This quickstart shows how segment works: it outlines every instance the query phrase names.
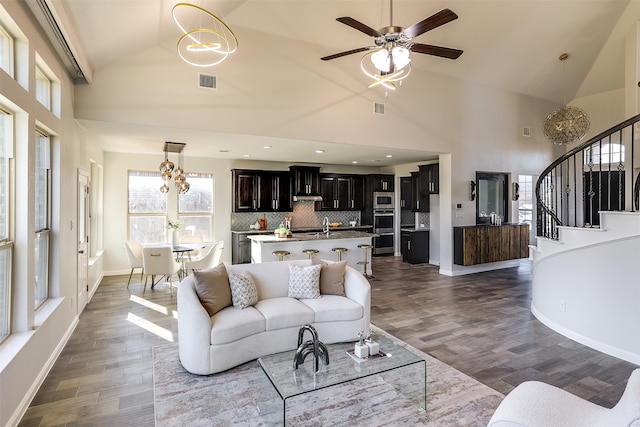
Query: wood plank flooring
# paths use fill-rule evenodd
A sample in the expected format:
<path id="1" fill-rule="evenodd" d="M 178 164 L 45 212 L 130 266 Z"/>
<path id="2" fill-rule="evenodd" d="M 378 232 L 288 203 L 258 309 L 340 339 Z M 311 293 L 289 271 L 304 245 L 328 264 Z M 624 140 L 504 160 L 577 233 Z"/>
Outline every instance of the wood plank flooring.
<path id="1" fill-rule="evenodd" d="M 531 276 L 529 263 L 525 261 L 517 268 L 457 277 L 439 276 L 437 267 L 426 264 L 412 265 L 401 262 L 400 257 L 374 257 L 372 287 L 372 323 L 504 394 L 522 381 L 534 379 L 554 384 L 601 405 L 611 407 L 617 402 L 635 365 L 603 354 L 558 335 L 538 322 L 530 313 Z M 152 291 L 142 292 L 142 283 L 134 278 L 128 290 L 126 285 L 127 276 L 106 277 L 81 316 L 79 325 L 21 421 L 20 426 L 154 426 L 151 354 L 153 346 L 177 340 L 176 299 L 163 284 Z"/>

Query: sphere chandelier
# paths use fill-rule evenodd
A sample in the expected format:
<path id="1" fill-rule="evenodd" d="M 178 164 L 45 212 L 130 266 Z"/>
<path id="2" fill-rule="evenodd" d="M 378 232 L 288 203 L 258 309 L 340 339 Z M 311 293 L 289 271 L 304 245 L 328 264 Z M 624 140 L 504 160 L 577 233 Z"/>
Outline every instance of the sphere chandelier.
<path id="1" fill-rule="evenodd" d="M 183 150 L 186 145 L 187 144 L 174 142 L 165 142 L 164 150 L 165 160 L 160 164 L 159 168 L 163 182 L 163 184 L 160 188 L 161 193 L 168 193 L 170 189 L 169 182 L 175 173 L 174 183 L 178 194 L 184 194 L 188 192 L 190 188 L 190 184 L 187 182 L 183 166 Z M 177 153 L 179 157 L 178 164 L 176 168 L 173 162 L 169 161 L 168 156 L 168 152 Z"/>

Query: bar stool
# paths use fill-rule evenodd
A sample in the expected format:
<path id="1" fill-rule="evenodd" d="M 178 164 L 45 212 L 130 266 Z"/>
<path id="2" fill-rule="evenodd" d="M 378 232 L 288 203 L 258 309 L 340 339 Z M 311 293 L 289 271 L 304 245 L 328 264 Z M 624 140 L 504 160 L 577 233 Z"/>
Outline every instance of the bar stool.
<path id="1" fill-rule="evenodd" d="M 363 266 L 363 275 L 367 278 L 372 278 L 375 276 L 367 274 L 367 265 L 369 264 L 368 259 L 368 250 L 373 248 L 373 246 L 369 244 L 361 244 L 357 247 L 363 249 L 363 261 L 361 262 L 356 263 L 358 264 L 362 264 Z"/>
<path id="2" fill-rule="evenodd" d="M 306 249 L 302 251 L 302 252 L 308 255 L 309 259 L 311 259 L 315 254 L 319 253 L 319 251 L 314 249 Z"/>
<path id="3" fill-rule="evenodd" d="M 271 253 L 275 256 L 278 256 L 279 260 L 279 261 L 283 261 L 284 257 L 290 255 L 290 253 L 289 251 L 281 250 L 277 250 Z"/>
<path id="4" fill-rule="evenodd" d="M 338 259 L 336 260 L 341 261 L 342 259 L 342 254 L 343 252 L 347 252 L 348 250 L 347 248 L 339 247 L 335 247 L 337 248 L 332 248 L 332 252 L 333 251 L 338 253 Z"/>

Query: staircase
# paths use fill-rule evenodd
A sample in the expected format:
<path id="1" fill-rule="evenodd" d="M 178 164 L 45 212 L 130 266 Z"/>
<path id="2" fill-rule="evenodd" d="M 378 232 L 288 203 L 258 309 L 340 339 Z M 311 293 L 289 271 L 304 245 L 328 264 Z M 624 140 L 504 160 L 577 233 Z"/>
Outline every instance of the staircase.
<path id="1" fill-rule="evenodd" d="M 638 175 L 640 144 L 635 139 L 640 119 L 638 115 L 602 133 L 569 151 L 551 164 L 541 175 L 536 184 L 537 212 L 537 244 L 532 249 L 533 263 L 532 312 L 540 321 L 563 335 L 612 355 L 640 365 L 640 263 L 640 213 L 638 209 L 640 186 Z"/>

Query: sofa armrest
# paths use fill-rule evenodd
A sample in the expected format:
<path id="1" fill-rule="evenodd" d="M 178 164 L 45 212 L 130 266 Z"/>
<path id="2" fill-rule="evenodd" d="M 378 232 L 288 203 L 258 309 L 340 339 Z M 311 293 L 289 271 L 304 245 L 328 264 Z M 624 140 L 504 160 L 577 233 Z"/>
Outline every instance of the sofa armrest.
<path id="1" fill-rule="evenodd" d="M 195 291 L 195 281 L 192 275 L 188 275 L 180 284 L 177 295 L 178 318 L 179 352 L 181 362 L 185 369 L 192 373 L 202 375 L 209 374 L 211 367 L 210 354 L 211 332 L 211 319 L 205 309 L 202 305 Z"/>
<path id="2" fill-rule="evenodd" d="M 370 324 L 371 294 L 371 287 L 369 282 L 360 272 L 349 266 L 347 266 L 345 272 L 345 296 L 363 306 L 364 330 L 365 334 L 369 334 Z"/>

